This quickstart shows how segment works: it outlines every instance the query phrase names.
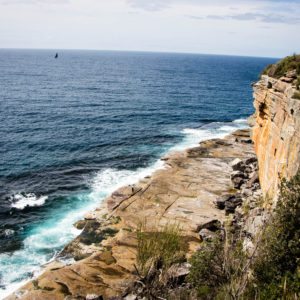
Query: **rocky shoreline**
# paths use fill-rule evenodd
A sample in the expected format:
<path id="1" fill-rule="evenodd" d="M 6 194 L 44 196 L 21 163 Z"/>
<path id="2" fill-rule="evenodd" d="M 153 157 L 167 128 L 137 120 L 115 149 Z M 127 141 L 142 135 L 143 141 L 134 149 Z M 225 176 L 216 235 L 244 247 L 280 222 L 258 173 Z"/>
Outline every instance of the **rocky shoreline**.
<path id="1" fill-rule="evenodd" d="M 165 161 L 165 168 L 156 171 L 150 176 L 145 178 L 134 185 L 122 187 L 109 196 L 99 208 L 87 214 L 84 219 L 74 225 L 82 230 L 81 234 L 68 245 L 64 249 L 57 260 L 47 265 L 45 271 L 36 279 L 31 281 L 6 299 L 122 299 L 129 293 L 131 284 L 137 280 L 137 273 L 135 268 L 137 248 L 136 230 L 141 223 L 146 224 L 147 230 L 152 231 L 167 224 L 176 222 L 182 228 L 182 235 L 186 243 L 186 259 L 200 247 L 202 240 L 210 239 L 213 235 L 215 230 L 224 222 L 227 214 L 232 214 L 240 208 L 244 201 L 254 202 L 261 196 L 257 172 L 257 164 L 249 129 L 237 131 L 223 139 L 215 139 L 202 142 L 196 147 L 180 152 L 173 153 L 161 159 Z M 75 262 L 68 265 L 59 260 L 68 257 L 74 258 Z M 251 248 L 251 237 L 247 246 Z"/>
<path id="2" fill-rule="evenodd" d="M 180 299 L 180 291 L 187 292 L 190 288 L 183 280 L 188 273 L 192 274 L 188 259 L 199 249 L 203 251 L 206 241 L 226 240 L 226 236 L 229 231 L 232 238 L 231 246 L 242 245 L 242 256 L 246 258 L 247 272 L 242 273 L 244 277 L 240 278 L 244 289 L 246 280 L 251 274 L 250 268 L 251 262 L 256 255 L 264 230 L 272 217 L 279 193 L 279 186 L 283 179 L 291 179 L 299 171 L 300 155 L 300 140 L 299 135 L 300 121 L 299 80 L 298 73 L 294 70 L 286 73 L 284 77 L 276 78 L 265 75 L 254 85 L 254 106 L 256 110 L 251 122 L 252 129 L 238 130 L 222 139 L 213 139 L 202 142 L 196 147 L 180 152 L 175 152 L 161 159 L 165 162 L 165 168 L 157 171 L 133 185 L 122 187 L 110 195 L 98 209 L 87 214 L 84 219 L 74 225 L 82 230 L 81 234 L 65 247 L 56 261 L 49 264 L 41 275 L 12 294 L 6 299 L 43 299 L 47 300 L 96 299 L 124 299 L 131 300 L 148 299 L 149 289 L 145 284 L 136 267 L 138 247 L 138 231 L 143 223 L 143 233 L 150 234 L 157 233 L 168 224 L 178 224 L 180 228 L 180 238 L 184 243 L 184 259 L 166 267 L 164 276 L 160 276 L 163 269 L 156 265 L 156 280 L 161 281 L 162 277 L 178 284 L 169 286 L 162 280 L 160 286 L 171 299 Z M 70 258 L 76 260 L 69 264 L 62 262 L 60 258 Z M 275 65 L 266 73 L 276 70 L 279 65 Z M 229 249 L 227 241 L 223 247 Z"/>

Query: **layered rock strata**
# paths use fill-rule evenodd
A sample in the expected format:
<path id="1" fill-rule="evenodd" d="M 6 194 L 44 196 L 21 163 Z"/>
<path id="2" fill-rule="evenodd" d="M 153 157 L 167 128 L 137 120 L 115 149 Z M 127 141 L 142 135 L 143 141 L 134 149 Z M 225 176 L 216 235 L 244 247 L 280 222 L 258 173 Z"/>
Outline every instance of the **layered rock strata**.
<path id="1" fill-rule="evenodd" d="M 74 257 L 76 262 L 66 265 L 58 260 L 48 265 L 42 275 L 30 282 L 6 299 L 49 299 L 53 300 L 68 299 L 110 299 L 124 296 L 129 285 L 137 278 L 135 269 L 137 248 L 136 229 L 141 223 L 145 224 L 150 232 L 167 223 L 178 223 L 182 229 L 182 237 L 186 240 L 187 258 L 199 248 L 200 242 L 213 232 L 225 219 L 225 212 L 230 213 L 240 206 L 244 196 L 235 196 L 239 187 L 239 195 L 243 193 L 252 193 L 248 183 L 252 180 L 254 185 L 257 181 L 253 147 L 248 130 L 241 130 L 223 139 L 216 139 L 203 142 L 197 147 L 182 152 L 174 153 L 164 158 L 165 168 L 157 171 L 150 177 L 145 178 L 136 184 L 124 187 L 116 191 L 104 201 L 102 207 L 86 215 L 85 219 L 77 223 L 76 227 L 83 228 L 81 234 L 65 248 L 61 255 Z M 230 197 L 224 200 L 224 210 L 216 207 L 222 197 Z M 233 174 L 235 167 L 238 172 Z"/>
<path id="2" fill-rule="evenodd" d="M 293 97 L 297 94 L 296 87 L 292 83 L 294 74 L 290 72 L 284 77 L 277 79 L 264 75 L 254 86 L 254 105 L 256 110 L 253 131 L 253 139 L 259 164 L 259 177 L 264 196 L 268 196 L 271 200 L 277 194 L 280 181 L 284 178 L 289 179 L 295 175 L 300 165 L 300 100 Z"/>

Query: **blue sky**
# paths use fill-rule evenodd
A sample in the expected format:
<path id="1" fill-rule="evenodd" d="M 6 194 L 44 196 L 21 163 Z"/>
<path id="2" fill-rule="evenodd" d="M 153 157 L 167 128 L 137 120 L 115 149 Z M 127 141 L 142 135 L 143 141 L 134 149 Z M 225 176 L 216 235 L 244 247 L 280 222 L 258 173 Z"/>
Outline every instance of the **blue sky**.
<path id="1" fill-rule="evenodd" d="M 300 51 L 300 0 L 202 0 L 73 0 L 0 0 L 0 48 L 30 48 L 75 49 L 127 50 L 201 53 L 280 57 Z"/>

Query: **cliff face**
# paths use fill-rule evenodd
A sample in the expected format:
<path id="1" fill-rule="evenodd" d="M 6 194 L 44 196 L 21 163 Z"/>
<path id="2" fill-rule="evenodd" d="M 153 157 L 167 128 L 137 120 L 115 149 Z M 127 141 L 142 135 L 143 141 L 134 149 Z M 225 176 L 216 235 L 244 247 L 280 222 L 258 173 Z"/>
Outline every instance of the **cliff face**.
<path id="1" fill-rule="evenodd" d="M 255 124 L 253 128 L 253 134 L 252 138 L 254 142 L 259 165 L 259 176 L 262 190 L 264 195 L 273 198 L 278 193 L 278 185 L 282 178 L 290 178 L 296 174 L 300 164 L 300 100 L 293 98 L 296 91 L 293 85 L 285 81 L 292 81 L 285 77 L 280 79 L 276 79 L 263 74 L 260 81 L 254 85 L 254 105 L 256 110 L 255 117 Z"/>

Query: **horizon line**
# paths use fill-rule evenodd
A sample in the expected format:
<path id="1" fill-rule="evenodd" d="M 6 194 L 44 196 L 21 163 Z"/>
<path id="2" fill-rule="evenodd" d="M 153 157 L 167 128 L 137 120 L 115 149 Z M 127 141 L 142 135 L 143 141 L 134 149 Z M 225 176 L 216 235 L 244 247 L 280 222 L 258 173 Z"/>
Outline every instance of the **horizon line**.
<path id="1" fill-rule="evenodd" d="M 177 54 L 197 55 L 201 55 L 222 56 L 228 56 L 243 57 L 264 58 L 269 58 L 280 59 L 283 57 L 269 56 L 247 55 L 237 54 L 231 54 L 215 53 L 211 53 L 189 52 L 171 51 L 143 50 L 121 50 L 105 49 L 101 49 L 73 48 L 34 48 L 26 47 L 22 48 L 8 47 L 0 47 L 0 50 L 43 50 L 64 51 L 89 51 L 110 52 L 127 52 L 142 53 L 146 53 Z M 292 53 L 288 55 L 292 55 L 294 53 Z"/>

